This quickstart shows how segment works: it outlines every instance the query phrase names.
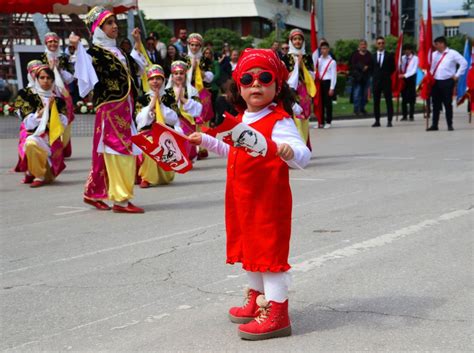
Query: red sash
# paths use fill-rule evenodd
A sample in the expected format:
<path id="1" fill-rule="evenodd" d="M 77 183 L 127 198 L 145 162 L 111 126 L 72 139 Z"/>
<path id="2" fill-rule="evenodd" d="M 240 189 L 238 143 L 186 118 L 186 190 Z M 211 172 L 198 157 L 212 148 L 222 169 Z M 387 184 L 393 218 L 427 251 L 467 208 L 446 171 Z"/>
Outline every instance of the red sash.
<path id="1" fill-rule="evenodd" d="M 326 73 L 329 68 L 330 64 L 331 64 L 333 60 L 331 57 L 331 59 L 326 66 L 324 70 L 322 75 L 320 76 L 319 77 L 320 80 L 322 80 Z M 318 62 L 318 76 L 319 74 L 319 60 Z"/>

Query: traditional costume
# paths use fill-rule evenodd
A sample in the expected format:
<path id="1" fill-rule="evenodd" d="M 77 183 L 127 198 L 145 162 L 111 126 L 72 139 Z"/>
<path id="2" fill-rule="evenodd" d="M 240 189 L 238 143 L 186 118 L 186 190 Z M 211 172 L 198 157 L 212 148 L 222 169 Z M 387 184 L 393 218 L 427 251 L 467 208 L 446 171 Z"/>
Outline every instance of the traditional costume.
<path id="1" fill-rule="evenodd" d="M 25 127 L 25 123 L 22 119 L 21 115 L 18 115 L 21 121 L 19 131 L 18 154 L 18 161 L 14 169 L 15 172 L 27 172 L 27 161 L 25 155 L 24 146 L 28 133 Z M 36 69 L 42 65 L 42 62 L 39 60 L 33 60 L 27 63 L 27 74 L 28 84 L 26 88 L 22 89 L 18 92 L 18 97 L 24 101 L 25 101 L 26 97 L 30 95 L 35 93 L 35 85 Z M 17 110 L 21 108 L 20 106 L 16 106 Z M 18 99 L 17 102 L 21 102 Z"/>
<path id="2" fill-rule="evenodd" d="M 282 59 L 290 73 L 290 75 L 287 81 L 290 87 L 297 93 L 298 104 L 302 109 L 295 109 L 295 123 L 303 140 L 309 147 L 311 146 L 309 132 L 309 120 L 311 113 L 311 103 L 312 97 L 316 94 L 316 90 L 314 82 L 315 77 L 312 56 L 305 51 L 304 34 L 300 29 L 294 29 L 290 32 L 289 39 L 289 50 L 288 54 L 284 55 Z M 301 48 L 296 48 L 291 40 L 296 36 L 300 36 L 302 40 Z M 299 55 L 302 55 L 302 63 L 299 62 Z"/>
<path id="3" fill-rule="evenodd" d="M 214 114 L 211 89 L 214 76 L 213 69 L 213 63 L 211 59 L 207 58 L 202 55 L 202 49 L 203 39 L 201 35 L 197 33 L 193 33 L 189 35 L 187 40 L 189 49 L 186 58 L 186 62 L 188 67 L 187 76 L 188 81 L 197 89 L 202 106 L 202 111 L 197 123 L 198 123 L 197 128 L 200 131 L 201 126 L 209 126 L 209 122 L 214 118 Z M 198 158 L 206 158 L 208 154 L 206 150 L 200 147 L 199 151 Z M 199 50 L 195 53 L 193 53 L 193 49 L 188 44 L 195 43 L 200 46 Z"/>
<path id="4" fill-rule="evenodd" d="M 41 71 L 49 67 L 46 65 L 38 65 L 32 75 L 35 81 L 34 87 L 21 90 L 20 91 L 15 103 L 18 116 L 23 120 L 22 124 L 24 128 L 25 139 L 20 144 L 23 150 L 21 154 L 23 163 L 26 165 L 25 176 L 23 183 L 28 184 L 32 187 L 39 187 L 51 182 L 58 176 L 65 167 L 63 152 L 63 146 L 60 138 L 67 124 L 66 105 L 63 99 L 55 96 L 54 84 L 51 89 L 47 90 L 42 89 L 37 81 L 37 77 Z M 38 113 L 43 110 L 41 115 Z M 52 97 L 54 100 L 50 103 Z"/>
<path id="5" fill-rule="evenodd" d="M 59 95 L 65 100 L 67 109 L 68 124 L 63 134 L 62 139 L 64 148 L 63 152 L 66 158 L 71 156 L 72 152 L 71 137 L 72 123 L 74 119 L 74 104 L 69 90 L 68 85 L 74 81 L 74 77 L 69 68 L 69 61 L 66 55 L 62 54 L 58 48 L 55 52 L 51 51 L 46 47 L 45 52 L 41 57 L 41 61 L 52 69 L 55 74 L 55 83 L 57 94 Z M 45 36 L 44 43 L 47 43 L 48 41 L 55 40 L 59 42 L 60 38 L 55 32 L 48 32 Z"/>
<path id="6" fill-rule="evenodd" d="M 75 66 L 75 76 L 78 80 L 79 93 L 83 97 L 93 90 L 93 102 L 96 109 L 96 116 L 93 139 L 92 162 L 92 168 L 85 186 L 84 201 L 101 210 L 107 210 L 111 208 L 101 200 L 109 199 L 114 202 L 113 212 L 144 213 L 143 209 L 136 207 L 129 201 L 133 198 L 136 164 L 135 156 L 140 155 L 141 151 L 132 143 L 131 138 L 137 131 L 133 117 L 135 100 L 137 92 L 130 70 L 130 64 L 126 56 L 116 45 L 116 40 L 108 37 L 100 27 L 106 20 L 114 14 L 102 7 L 94 7 L 87 16 L 87 22 L 91 27 L 93 35 L 92 46 L 86 51 L 80 42 L 77 48 L 77 58 Z M 134 49 L 130 55 L 143 71 L 145 65 L 145 58 Z"/>
<path id="7" fill-rule="evenodd" d="M 200 117 L 203 107 L 198 96 L 198 93 L 186 76 L 186 81 L 182 89 L 185 89 L 184 96 L 188 101 L 183 105 L 177 98 L 177 95 L 180 88 L 173 83 L 173 74 L 177 71 L 183 71 L 185 74 L 187 69 L 187 64 L 182 61 L 174 61 L 171 66 L 171 76 L 169 80 L 163 96 L 162 97 L 162 103 L 173 110 L 178 112 L 179 117 L 179 121 L 175 128 L 186 135 L 189 135 L 196 131 L 196 119 Z M 188 143 L 186 145 L 188 156 L 192 161 L 197 155 L 196 147 Z"/>
<path id="8" fill-rule="evenodd" d="M 161 101 L 161 97 L 164 93 L 164 88 L 152 106 L 156 92 L 151 90 L 138 100 L 137 109 L 138 112 L 136 117 L 137 129 L 149 139 L 152 140 L 151 131 L 152 124 L 156 122 L 173 127 L 178 123 L 178 107 L 174 104 L 174 110 L 167 106 Z M 138 176 L 140 179 L 140 187 L 145 188 L 156 185 L 164 185 L 172 182 L 175 175 L 175 171 L 165 171 L 153 160 L 147 154 L 143 154 L 137 157 L 137 162 Z M 159 65 L 152 65 L 147 71 L 147 77 L 149 81 L 153 77 L 161 77 L 165 82 L 165 76 L 163 68 Z"/>
<path id="9" fill-rule="evenodd" d="M 276 155 L 268 154 L 264 157 L 253 157 L 241 149 L 235 148 L 207 135 L 202 135 L 202 145 L 222 156 L 228 157 L 225 205 L 227 242 L 227 263 L 241 262 L 243 269 L 247 271 L 250 286 L 245 306 L 231 308 L 229 314 L 232 322 L 243 323 L 238 329 L 241 337 L 251 340 L 291 335 L 291 328 L 288 313 L 288 288 L 289 276 L 287 272 L 290 268 L 288 260 L 291 229 L 292 199 L 289 181 L 289 167 L 305 167 L 309 161 L 311 153 L 302 140 L 291 116 L 279 105 L 272 103 L 257 112 L 244 112 L 237 115 L 237 120 L 249 125 L 277 144 L 285 143 L 290 145 L 294 153 L 294 158 L 286 162 Z M 241 75 L 254 68 L 271 71 L 276 78 L 277 92 L 288 77 L 288 72 L 284 65 L 272 50 L 247 49 L 243 53 L 232 76 L 239 87 Z M 258 297 L 265 292 L 265 298 Z"/>

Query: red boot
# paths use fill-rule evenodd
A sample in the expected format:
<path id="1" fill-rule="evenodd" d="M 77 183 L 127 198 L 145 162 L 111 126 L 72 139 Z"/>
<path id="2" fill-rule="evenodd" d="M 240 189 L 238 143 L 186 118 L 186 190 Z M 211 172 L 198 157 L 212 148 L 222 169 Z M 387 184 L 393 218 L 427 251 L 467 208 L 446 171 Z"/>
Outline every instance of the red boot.
<path id="1" fill-rule="evenodd" d="M 245 298 L 244 305 L 240 307 L 234 307 L 230 308 L 229 313 L 229 317 L 231 322 L 235 323 L 244 324 L 249 322 L 253 320 L 258 314 L 258 306 L 256 302 L 257 297 L 262 294 L 262 293 L 252 289 L 246 288 L 245 291 Z"/>
<path id="2" fill-rule="evenodd" d="M 259 307 L 259 316 L 250 322 L 249 323 L 240 325 L 238 331 L 240 338 L 248 340 L 262 340 L 272 338 L 291 336 L 291 325 L 288 310 L 288 299 L 284 303 L 280 303 L 272 301 L 267 301 L 263 295 L 257 297 L 257 304 Z"/>

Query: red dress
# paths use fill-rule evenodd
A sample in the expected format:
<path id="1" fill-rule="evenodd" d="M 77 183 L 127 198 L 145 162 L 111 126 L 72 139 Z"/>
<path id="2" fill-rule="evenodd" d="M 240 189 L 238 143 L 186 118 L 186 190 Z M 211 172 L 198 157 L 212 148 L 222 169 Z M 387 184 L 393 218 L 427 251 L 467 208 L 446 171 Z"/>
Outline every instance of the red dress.
<path id="1" fill-rule="evenodd" d="M 252 157 L 245 152 L 231 147 L 229 153 L 227 169 L 226 202 L 227 263 L 241 262 L 245 270 L 256 272 L 281 272 L 290 269 L 288 261 L 290 237 L 291 233 L 292 197 L 289 182 L 289 166 L 279 157 L 274 155 L 262 157 Z M 273 129 L 277 121 L 289 117 L 286 112 L 276 108 L 274 111 L 250 125 L 271 140 Z M 242 113 L 236 118 L 242 121 Z"/>

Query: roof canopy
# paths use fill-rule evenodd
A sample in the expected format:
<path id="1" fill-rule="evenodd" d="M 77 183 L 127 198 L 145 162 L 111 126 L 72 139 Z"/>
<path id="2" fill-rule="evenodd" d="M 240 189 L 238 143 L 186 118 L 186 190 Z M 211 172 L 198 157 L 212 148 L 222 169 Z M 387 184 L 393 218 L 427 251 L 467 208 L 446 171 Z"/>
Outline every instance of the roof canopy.
<path id="1" fill-rule="evenodd" d="M 132 8 L 137 8 L 137 0 L 56 0 L 0 0 L 0 13 L 19 13 L 66 14 L 82 14 L 87 13 L 89 8 L 95 6 L 100 5 L 109 8 L 113 8 L 115 13 L 124 12 Z"/>

